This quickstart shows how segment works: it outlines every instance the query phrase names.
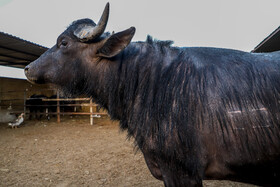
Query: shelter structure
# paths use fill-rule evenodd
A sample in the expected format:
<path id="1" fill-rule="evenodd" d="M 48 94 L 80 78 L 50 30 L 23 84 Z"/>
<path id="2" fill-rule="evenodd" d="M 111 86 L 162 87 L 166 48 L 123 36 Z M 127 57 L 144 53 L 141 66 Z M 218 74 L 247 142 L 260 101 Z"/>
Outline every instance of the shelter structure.
<path id="1" fill-rule="evenodd" d="M 3 32 L 0 32 L 0 65 L 5 66 L 21 68 L 23 68 L 31 62 L 35 60 L 49 48 L 47 48 L 39 45 L 19 38 L 8 34 Z"/>
<path id="2" fill-rule="evenodd" d="M 24 75 L 23 68 L 31 62 L 37 59 L 41 54 L 45 52 L 48 48 L 39 45 L 19 38 L 3 32 L 0 32 L 0 122 L 4 120 L 4 119 L 8 109 L 10 113 L 18 114 L 24 111 L 24 99 L 35 93 L 38 94 L 46 94 L 46 92 L 54 92 L 52 91 L 45 91 L 49 89 L 47 86 L 33 85 L 27 81 Z"/>
<path id="3" fill-rule="evenodd" d="M 252 52 L 259 53 L 264 52 L 268 52 L 279 51 L 280 49 L 280 27 L 279 27 L 275 30 L 268 36 L 259 44 L 252 50 Z"/>

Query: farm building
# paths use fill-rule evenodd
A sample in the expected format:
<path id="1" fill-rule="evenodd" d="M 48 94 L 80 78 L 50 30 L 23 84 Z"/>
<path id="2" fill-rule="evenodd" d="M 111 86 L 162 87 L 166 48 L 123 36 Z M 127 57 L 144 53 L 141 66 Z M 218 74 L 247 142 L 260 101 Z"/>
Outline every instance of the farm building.
<path id="1" fill-rule="evenodd" d="M 251 51 L 253 52 L 259 53 L 262 52 L 268 52 L 279 51 L 280 49 L 280 27 L 279 27 L 275 30 L 268 36 L 259 44 Z"/>
<path id="2" fill-rule="evenodd" d="M 23 68 L 28 64 L 39 57 L 43 53 L 47 50 L 47 48 L 21 39 L 2 32 L 0 32 L 0 64 L 1 68 L 0 81 L 0 97 L 1 121 L 5 120 L 5 115 L 8 109 L 11 114 L 18 114 L 24 112 L 24 99 L 29 97 L 33 94 L 52 94 L 47 91 L 48 87 L 46 86 L 33 85 L 27 81 L 24 75 Z"/>

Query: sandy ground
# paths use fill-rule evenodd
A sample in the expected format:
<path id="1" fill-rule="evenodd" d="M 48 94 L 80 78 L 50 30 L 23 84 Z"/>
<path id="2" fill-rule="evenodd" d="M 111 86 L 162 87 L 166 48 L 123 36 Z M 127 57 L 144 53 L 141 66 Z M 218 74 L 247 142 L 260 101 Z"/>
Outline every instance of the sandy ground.
<path id="1" fill-rule="evenodd" d="M 148 169 L 141 153 L 135 151 L 132 140 L 126 140 L 126 132 L 120 132 L 117 122 L 112 122 L 107 117 L 96 119 L 93 126 L 89 125 L 89 118 L 63 118 L 60 124 L 56 123 L 55 118 L 50 121 L 42 120 L 26 121 L 23 127 L 15 129 L 8 128 L 6 124 L 0 124 L 0 186 L 55 186 L 59 187 L 70 186 L 85 186 L 102 187 L 100 186 L 124 187 L 129 186 L 162 187 L 163 183 L 153 178 Z M 217 186 L 246 187 L 250 185 L 228 181 L 204 181 L 204 186 L 212 187 Z"/>

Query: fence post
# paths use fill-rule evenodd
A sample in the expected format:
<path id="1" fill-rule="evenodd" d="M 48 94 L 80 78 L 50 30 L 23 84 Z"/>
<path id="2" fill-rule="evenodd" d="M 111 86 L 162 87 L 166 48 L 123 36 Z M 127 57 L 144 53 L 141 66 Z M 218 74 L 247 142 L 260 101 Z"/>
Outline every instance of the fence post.
<path id="1" fill-rule="evenodd" d="M 24 104 L 23 102 L 24 106 L 24 119 L 26 119 L 26 91 L 28 91 L 27 88 L 24 92 Z"/>
<path id="2" fill-rule="evenodd" d="M 60 123 L 60 106 L 59 95 L 59 91 L 57 91 L 57 122 Z"/>
<path id="3" fill-rule="evenodd" d="M 93 113 L 92 115 L 93 111 L 93 109 L 92 102 L 93 104 L 92 99 L 90 99 L 90 124 L 93 125 Z"/>

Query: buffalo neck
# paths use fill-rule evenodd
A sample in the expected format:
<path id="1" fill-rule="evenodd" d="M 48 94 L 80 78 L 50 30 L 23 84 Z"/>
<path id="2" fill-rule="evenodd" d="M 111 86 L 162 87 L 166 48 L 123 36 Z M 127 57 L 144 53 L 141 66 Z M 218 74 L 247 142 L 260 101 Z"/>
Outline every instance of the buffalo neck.
<path id="1" fill-rule="evenodd" d="M 99 72 L 95 73 L 96 77 L 92 78 L 94 84 L 92 85 L 94 89 L 90 91 L 90 96 L 93 97 L 96 102 L 106 109 L 112 118 L 113 119 L 121 121 L 121 125 L 123 128 L 127 128 L 127 124 L 133 113 L 148 105 L 151 106 L 155 105 L 158 87 L 157 83 L 161 76 L 161 71 L 170 65 L 172 53 L 178 53 L 179 48 L 170 47 L 170 43 L 160 43 L 160 44 L 144 42 L 133 42 L 122 52 L 117 56 L 105 62 L 100 62 L 97 68 Z M 102 66 L 102 71 L 99 70 Z"/>

